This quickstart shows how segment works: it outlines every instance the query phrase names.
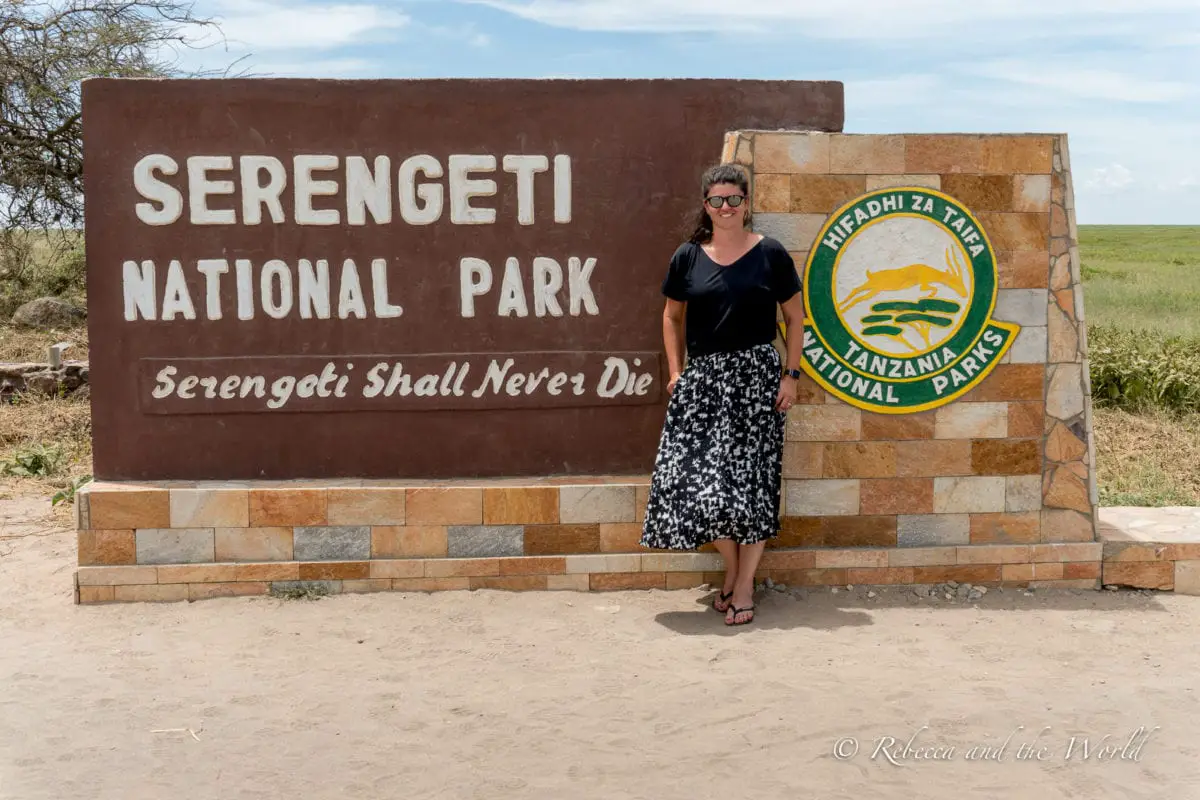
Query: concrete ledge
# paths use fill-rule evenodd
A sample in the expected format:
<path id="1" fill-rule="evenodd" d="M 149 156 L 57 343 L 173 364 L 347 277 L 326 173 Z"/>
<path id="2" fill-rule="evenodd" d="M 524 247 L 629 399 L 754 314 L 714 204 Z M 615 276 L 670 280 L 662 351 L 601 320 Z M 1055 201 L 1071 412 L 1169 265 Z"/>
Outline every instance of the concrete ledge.
<path id="1" fill-rule="evenodd" d="M 75 578 L 77 603 L 192 601 L 225 596 L 394 591 L 683 589 L 722 582 L 724 561 L 710 544 L 695 552 L 647 550 L 639 545 L 650 476 L 615 476 L 607 478 L 444 482 L 316 481 L 213 483 L 93 483 L 77 495 L 78 569 Z M 1172 549 L 1136 542 L 1070 542 L 1030 540 L 1031 526 L 1014 525 L 1014 514 L 972 516 L 954 542 L 897 539 L 900 515 L 858 517 L 784 516 L 761 561 L 758 577 L 795 586 L 934 584 L 952 581 L 988 586 L 1098 588 L 1112 577 L 1124 585 L 1176 588 L 1175 560 L 1182 564 L 1179 588 L 1195 585 L 1200 574 L 1200 549 Z"/>
<path id="2" fill-rule="evenodd" d="M 1114 507 L 1101 509 L 1098 530 L 1103 549 L 1102 584 L 1177 592 L 1181 594 L 1200 595 L 1200 508 L 1186 507 L 1149 508 Z"/>

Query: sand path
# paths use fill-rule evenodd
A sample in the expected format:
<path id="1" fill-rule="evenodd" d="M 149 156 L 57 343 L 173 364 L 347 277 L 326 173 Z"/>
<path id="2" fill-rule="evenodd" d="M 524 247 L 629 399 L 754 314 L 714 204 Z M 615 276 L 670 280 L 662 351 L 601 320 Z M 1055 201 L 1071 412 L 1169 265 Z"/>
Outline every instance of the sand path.
<path id="1" fill-rule="evenodd" d="M 806 800 L 841 798 L 1200 798 L 1200 598 L 1125 593 L 992 591 L 977 603 L 922 600 L 905 590 L 810 591 L 804 600 L 769 592 L 755 626 L 726 630 L 701 591 L 519 594 L 490 591 L 342 596 L 313 601 L 239 598 L 177 604 L 82 607 L 71 605 L 72 534 L 45 521 L 45 500 L 18 496 L 0 501 L 1 537 L 0 553 L 0 799 L 29 800 L 456 798 L 686 798 L 767 797 Z M 1008 747 L 989 761 L 968 758 L 973 745 L 1001 746 Z M 857 738 L 857 756 L 835 759 L 835 742 Z M 1119 751 L 1141 727 L 1155 729 L 1141 747 Z M 892 764 L 877 748 L 884 736 L 896 737 Z M 1065 755 L 1072 736 L 1091 739 L 1088 761 L 1078 738 L 1070 760 Z M 1106 735 L 1119 752 L 1098 754 L 1095 746 Z"/>

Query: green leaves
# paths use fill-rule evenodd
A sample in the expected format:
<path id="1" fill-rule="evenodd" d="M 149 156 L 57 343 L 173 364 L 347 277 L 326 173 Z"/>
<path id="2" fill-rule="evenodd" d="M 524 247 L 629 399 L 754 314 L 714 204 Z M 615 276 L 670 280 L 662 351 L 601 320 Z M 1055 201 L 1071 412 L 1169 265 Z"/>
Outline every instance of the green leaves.
<path id="1" fill-rule="evenodd" d="M 1157 408 L 1173 411 L 1200 411 L 1200 340 L 1145 331 L 1133 331 L 1101 325 L 1088 325 L 1088 343 L 1093 400 L 1096 404 L 1134 412 Z"/>

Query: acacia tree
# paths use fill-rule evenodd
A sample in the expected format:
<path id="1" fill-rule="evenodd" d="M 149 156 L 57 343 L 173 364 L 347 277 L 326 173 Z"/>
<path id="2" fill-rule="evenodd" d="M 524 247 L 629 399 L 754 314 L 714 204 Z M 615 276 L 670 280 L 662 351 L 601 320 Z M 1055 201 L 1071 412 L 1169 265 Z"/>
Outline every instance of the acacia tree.
<path id="1" fill-rule="evenodd" d="M 83 222 L 82 180 L 83 156 L 80 84 L 89 77 L 147 77 L 193 75 L 179 69 L 178 58 L 182 48 L 197 47 L 198 35 L 218 28 L 212 20 L 195 16 L 189 3 L 179 0 L 0 0 L 0 279 L 7 283 L 20 280 L 35 255 L 27 232 L 31 229 L 77 229 Z M 41 247 L 57 247 L 58 253 L 37 255 L 44 262 L 76 246 L 73 237 L 47 237 Z"/>

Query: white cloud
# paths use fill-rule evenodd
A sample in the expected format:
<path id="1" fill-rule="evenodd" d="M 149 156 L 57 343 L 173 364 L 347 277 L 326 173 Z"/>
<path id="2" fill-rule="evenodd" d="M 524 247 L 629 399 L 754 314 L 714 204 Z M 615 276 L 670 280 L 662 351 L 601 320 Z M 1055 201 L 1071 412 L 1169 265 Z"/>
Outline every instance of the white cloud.
<path id="1" fill-rule="evenodd" d="M 860 0 L 852 5 L 801 0 L 674 0 L 462 0 L 495 8 L 547 25 L 582 30 L 660 32 L 711 32 L 784 31 L 811 37 L 845 39 L 936 39 L 964 29 L 982 36 L 995 35 L 998 25 L 1018 26 L 1026 36 L 1038 32 L 1030 24 L 1042 26 L 1044 35 L 1057 26 L 1067 27 L 1066 33 L 1088 29 L 1130 34 L 1133 25 L 1143 32 L 1162 31 L 1161 14 L 1196 15 L 1195 0 L 1004 0 L 904 0 Z"/>
<path id="2" fill-rule="evenodd" d="M 390 35 L 410 22 L 408 15 L 378 5 L 337 3 L 315 5 L 279 2 L 272 0 L 223 0 L 217 6 L 216 18 L 226 39 L 232 47 L 257 52 L 277 50 L 315 50 L 330 49 Z"/>
<path id="3" fill-rule="evenodd" d="M 1197 86 L 1176 80 L 1160 80 L 1096 67 L 1078 66 L 1041 60 L 1022 61 L 1012 60 L 996 61 L 968 68 L 977 75 L 1052 91 L 1056 94 L 1082 98 L 1137 103 L 1161 103 L 1179 101 L 1197 93 Z"/>
<path id="4" fill-rule="evenodd" d="M 1135 181 L 1133 174 L 1130 170 L 1118 163 L 1114 163 L 1108 166 L 1094 169 L 1083 184 L 1086 189 L 1107 194 L 1123 191 L 1133 185 Z"/>
<path id="5" fill-rule="evenodd" d="M 308 61 L 255 63 L 252 67 L 246 67 L 253 77 L 314 77 L 329 78 L 352 77 L 366 73 L 372 69 L 374 64 L 366 59 L 354 58 L 344 58 Z"/>

